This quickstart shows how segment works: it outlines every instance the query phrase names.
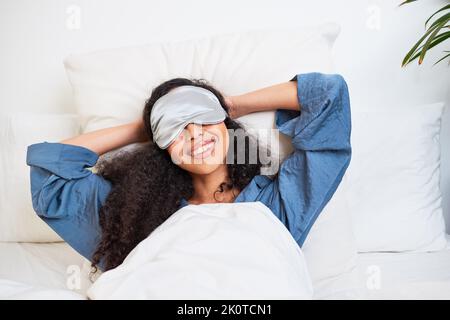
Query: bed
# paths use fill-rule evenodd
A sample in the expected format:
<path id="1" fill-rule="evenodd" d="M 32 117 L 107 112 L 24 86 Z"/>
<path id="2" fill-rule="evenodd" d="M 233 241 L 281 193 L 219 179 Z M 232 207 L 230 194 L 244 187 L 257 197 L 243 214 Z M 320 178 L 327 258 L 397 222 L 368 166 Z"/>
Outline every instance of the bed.
<path id="1" fill-rule="evenodd" d="M 2 258 L 2 262 L 0 265 L 0 298 L 5 299 L 82 299 L 90 282 L 89 282 L 88 262 L 65 243 L 6 243 L 2 242 L 0 245 L 0 254 Z M 74 277 L 73 283 L 70 282 L 70 276 Z"/>
<path id="2" fill-rule="evenodd" d="M 314 288 L 315 299 L 386 299 L 390 300 L 403 299 L 446 299 L 450 299 L 450 241 L 449 247 L 443 250 L 432 252 L 410 253 L 406 252 L 398 253 L 358 253 L 357 258 L 357 265 L 350 275 L 343 275 L 324 281 Z"/>
<path id="3" fill-rule="evenodd" d="M 449 249 L 433 252 L 411 253 L 359 253 L 357 259 L 357 266 L 352 275 L 342 275 L 336 278 L 328 279 L 314 288 L 314 294 L 316 299 L 450 299 L 450 242 Z M 89 263 L 66 244 L 62 243 L 43 244 L 35 243 L 0 243 L 0 253 L 2 260 L 0 267 L 0 299 L 86 299 L 85 293 L 91 283 L 89 279 Z M 71 277 L 75 277 L 79 271 L 80 282 L 71 281 Z"/>
<path id="4" fill-rule="evenodd" d="M 124 123 L 139 117 L 150 88 L 164 79 L 177 76 L 204 77 L 229 94 L 236 94 L 290 79 L 294 73 L 313 71 L 334 73 L 331 49 L 339 33 L 339 26 L 330 23 L 313 28 L 291 28 L 287 30 L 266 30 L 217 36 L 175 43 L 159 43 L 72 56 L 66 59 L 65 66 L 75 96 L 76 114 L 13 114 L 0 119 L 0 139 L 2 151 L 0 161 L 0 299 L 86 299 L 86 292 L 91 284 L 89 263 L 65 243 L 36 216 L 31 206 L 29 176 L 29 169 L 25 163 L 27 145 L 43 141 L 59 141 L 77 134 Z M 325 209 L 313 227 L 304 248 L 314 284 L 314 299 L 450 299 L 450 244 L 446 233 L 439 182 L 440 176 L 440 127 L 444 103 L 421 106 L 395 106 L 387 104 L 384 109 L 365 110 L 366 106 L 352 104 L 352 134 L 353 156 L 342 193 L 333 197 L 337 202 Z M 246 127 L 273 129 L 274 114 L 248 116 L 241 120 Z M 269 70 L 257 67 L 273 60 L 278 51 L 287 53 L 284 60 Z M 280 159 L 290 151 L 287 143 L 281 143 Z M 242 52 L 238 57 L 233 47 L 240 47 Z"/>

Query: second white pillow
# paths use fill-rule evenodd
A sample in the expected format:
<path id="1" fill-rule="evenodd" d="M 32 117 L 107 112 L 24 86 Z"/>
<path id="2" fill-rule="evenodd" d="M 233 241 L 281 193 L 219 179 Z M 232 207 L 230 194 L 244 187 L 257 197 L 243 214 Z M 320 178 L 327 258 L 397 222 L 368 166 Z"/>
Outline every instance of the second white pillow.
<path id="1" fill-rule="evenodd" d="M 404 108 L 381 108 L 374 110 L 353 110 L 352 115 L 353 130 L 352 135 L 353 157 L 348 170 L 349 186 L 349 204 L 353 219 L 357 244 L 359 252 L 387 251 L 428 251 L 441 250 L 447 246 L 444 221 L 441 202 L 442 198 L 439 185 L 440 177 L 440 127 L 444 104 L 442 102 L 418 107 Z"/>

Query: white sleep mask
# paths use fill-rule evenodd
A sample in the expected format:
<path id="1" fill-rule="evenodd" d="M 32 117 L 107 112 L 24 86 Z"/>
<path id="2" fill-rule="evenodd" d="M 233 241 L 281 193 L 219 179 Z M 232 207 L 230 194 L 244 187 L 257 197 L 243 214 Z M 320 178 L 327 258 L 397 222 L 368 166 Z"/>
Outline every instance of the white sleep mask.
<path id="1" fill-rule="evenodd" d="M 227 115 L 216 96 L 210 91 L 200 87 L 188 85 L 184 85 L 173 89 L 163 96 L 158 99 L 153 106 L 150 116 L 150 123 L 153 136 L 153 141 L 162 149 L 166 149 L 178 136 L 189 123 L 204 124 L 215 124 L 224 121 Z"/>

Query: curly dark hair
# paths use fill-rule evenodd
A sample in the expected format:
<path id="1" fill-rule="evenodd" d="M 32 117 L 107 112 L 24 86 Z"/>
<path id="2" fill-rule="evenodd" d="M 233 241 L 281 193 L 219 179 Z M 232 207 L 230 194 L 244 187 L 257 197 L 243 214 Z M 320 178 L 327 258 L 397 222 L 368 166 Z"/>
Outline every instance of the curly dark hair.
<path id="1" fill-rule="evenodd" d="M 164 82 L 152 90 L 150 98 L 146 102 L 143 112 L 143 118 L 146 132 L 150 140 L 132 151 L 122 151 L 112 159 L 102 159 L 97 165 L 98 173 L 112 182 L 112 189 L 99 213 L 99 222 L 102 231 L 100 240 L 92 259 L 92 264 L 94 272 L 99 268 L 105 271 L 116 267 L 120 265 L 133 248 L 174 213 L 180 207 L 182 198 L 187 200 L 193 195 L 194 191 L 190 174 L 173 163 L 168 152 L 159 148 L 152 140 L 152 133 L 149 120 L 152 107 L 157 100 L 174 88 L 185 85 L 197 86 L 210 90 L 218 99 L 223 108 L 228 111 L 223 95 L 205 80 L 201 79 L 175 78 Z M 219 192 L 236 189 L 241 190 L 251 181 L 254 176 L 259 174 L 262 165 L 258 155 L 256 163 L 248 163 L 250 144 L 256 144 L 257 148 L 261 147 L 256 138 L 246 135 L 245 147 L 246 159 L 245 164 L 237 163 L 236 158 L 237 143 L 236 139 L 229 144 L 234 143 L 234 160 L 227 163 L 229 181 L 221 183 L 218 187 Z M 241 124 L 228 117 L 224 120 L 227 129 L 244 130 Z"/>

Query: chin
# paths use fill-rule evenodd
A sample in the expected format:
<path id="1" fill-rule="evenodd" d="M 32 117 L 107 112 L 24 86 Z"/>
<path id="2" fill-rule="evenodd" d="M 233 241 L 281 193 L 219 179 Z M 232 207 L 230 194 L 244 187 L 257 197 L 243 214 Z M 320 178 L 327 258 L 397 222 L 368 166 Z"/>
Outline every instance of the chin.
<path id="1" fill-rule="evenodd" d="M 218 168 L 219 168 L 220 164 L 213 164 L 203 163 L 201 164 L 191 164 L 182 166 L 183 169 L 193 174 L 204 175 L 205 175 L 209 174 L 213 172 Z"/>

